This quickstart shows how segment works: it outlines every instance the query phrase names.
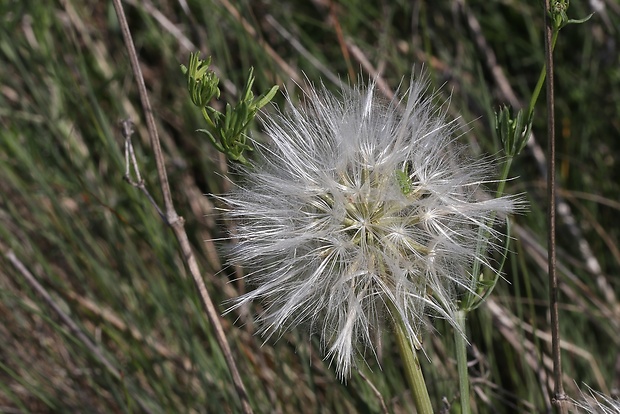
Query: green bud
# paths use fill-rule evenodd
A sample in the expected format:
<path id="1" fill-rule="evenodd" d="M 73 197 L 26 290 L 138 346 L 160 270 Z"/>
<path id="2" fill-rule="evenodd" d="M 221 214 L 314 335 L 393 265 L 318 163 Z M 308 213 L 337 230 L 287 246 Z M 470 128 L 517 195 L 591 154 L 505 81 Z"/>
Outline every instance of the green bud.
<path id="1" fill-rule="evenodd" d="M 209 66 L 211 62 L 210 56 L 206 61 L 199 58 L 199 53 L 190 53 L 189 67 L 181 66 L 181 70 L 187 77 L 187 88 L 193 103 L 200 108 L 206 107 L 213 98 L 219 98 L 220 92 L 218 87 L 219 79 L 213 71 L 209 70 Z"/>
<path id="2" fill-rule="evenodd" d="M 504 146 L 504 151 L 508 156 L 513 157 L 519 154 L 527 144 L 531 132 L 532 120 L 530 116 L 527 120 L 523 110 L 518 110 L 516 117 L 514 117 L 510 108 L 505 106 L 495 113 L 495 125 L 496 131 Z"/>
<path id="3" fill-rule="evenodd" d="M 580 19 L 569 19 L 567 13 L 569 6 L 569 0 L 552 0 L 550 6 L 549 17 L 553 23 L 553 27 L 554 31 L 558 31 L 562 28 L 570 24 L 579 24 L 583 23 L 587 21 L 592 17 L 594 13 L 592 13 L 584 18 Z"/>
<path id="4" fill-rule="evenodd" d="M 553 23 L 554 30 L 558 30 L 564 26 L 568 21 L 567 11 L 569 6 L 569 0 L 552 0 L 550 7 L 550 17 Z"/>
<path id="5" fill-rule="evenodd" d="M 247 142 L 246 130 L 260 108 L 266 105 L 276 94 L 279 86 L 274 86 L 267 92 L 255 99 L 251 89 L 254 83 L 253 67 L 250 69 L 248 78 L 241 94 L 241 100 L 234 106 L 227 102 L 224 114 L 207 105 L 214 97 L 219 99 L 220 93 L 218 86 L 219 80 L 213 71 L 208 69 L 212 59 L 203 60 L 199 58 L 199 53 L 191 53 L 188 67 L 181 65 L 181 69 L 187 78 L 187 86 L 192 102 L 201 109 L 202 114 L 211 130 L 199 129 L 198 131 L 206 135 L 217 150 L 227 155 L 230 159 L 244 163 L 249 163 L 243 155 L 245 151 L 252 151 L 253 149 Z"/>

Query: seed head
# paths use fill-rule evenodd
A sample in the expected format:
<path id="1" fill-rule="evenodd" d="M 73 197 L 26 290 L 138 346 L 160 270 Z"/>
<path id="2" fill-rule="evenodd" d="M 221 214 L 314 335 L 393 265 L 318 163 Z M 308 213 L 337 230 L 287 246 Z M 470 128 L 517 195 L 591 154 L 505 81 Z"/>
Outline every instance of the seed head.
<path id="1" fill-rule="evenodd" d="M 581 391 L 581 398 L 579 401 L 571 399 L 572 404 L 577 408 L 580 408 L 576 412 L 588 414 L 620 414 L 620 399 L 616 397 L 615 399 L 600 392 L 595 391 L 588 386 L 587 387 L 589 395 Z"/>
<path id="2" fill-rule="evenodd" d="M 247 279 L 254 290 L 238 298 L 230 310 L 259 298 L 263 307 L 258 319 L 261 332 L 268 337 L 302 324 L 321 337 L 321 341 L 341 378 L 348 378 L 356 351 L 368 347 L 374 351 L 373 338 L 396 318 L 402 319 L 409 337 L 417 347 L 421 346 L 419 336 L 430 315 L 444 318 L 454 325 L 457 293 L 472 286 L 472 275 L 468 273 L 474 259 L 486 260 L 475 253 L 480 226 L 494 238 L 498 236 L 491 223 L 496 213 L 509 213 L 515 209 L 516 199 L 506 197 L 494 199 L 484 195 L 484 189 L 493 166 L 489 161 L 468 158 L 453 136 L 455 122 L 446 122 L 444 112 L 423 95 L 426 89 L 425 82 L 412 81 L 406 98 L 386 102 L 375 97 L 375 85 L 343 91 L 340 99 L 323 88 L 306 93 L 305 105 L 265 120 L 269 143 L 258 148 L 262 158 L 245 174 L 247 178 L 231 193 L 223 197 L 229 217 L 238 221 L 238 243 L 232 252 L 231 261 L 249 268 Z"/>

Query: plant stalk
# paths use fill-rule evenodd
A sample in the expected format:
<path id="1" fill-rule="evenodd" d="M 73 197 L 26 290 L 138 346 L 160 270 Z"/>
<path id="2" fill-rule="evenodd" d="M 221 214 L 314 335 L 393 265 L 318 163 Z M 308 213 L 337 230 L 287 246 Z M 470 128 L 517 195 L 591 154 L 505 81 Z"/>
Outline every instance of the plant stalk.
<path id="1" fill-rule="evenodd" d="M 547 65 L 546 62 L 541 71 L 541 72 L 530 101 L 528 109 L 528 115 L 526 119 L 530 119 L 532 118 L 535 106 L 545 81 L 547 73 Z M 553 51 L 558 38 L 559 30 L 553 32 L 551 46 L 551 54 Z"/>
<path id="2" fill-rule="evenodd" d="M 394 321 L 394 325 L 398 346 L 405 370 L 405 373 L 411 390 L 414 403 L 417 409 L 418 414 L 432 414 L 433 410 L 427 388 L 424 379 L 420 364 L 415 350 L 405 331 L 402 320 L 399 319 Z"/>
<path id="3" fill-rule="evenodd" d="M 112 0 L 114 6 L 137 85 L 146 121 L 149 136 L 156 164 L 165 207 L 165 216 L 166 222 L 172 230 L 179 244 L 184 261 L 193 279 L 206 314 L 214 331 L 215 338 L 223 355 L 231 375 L 235 390 L 241 403 L 241 409 L 244 414 L 253 414 L 248 395 L 242 380 L 221 322 L 221 317 L 210 296 L 205 284 L 191 245 L 184 227 L 184 219 L 176 212 L 173 201 L 169 182 L 166 170 L 164 157 L 147 91 L 134 44 L 124 11 L 121 0 Z"/>
<path id="4" fill-rule="evenodd" d="M 471 414 L 470 403 L 470 394 L 469 379 L 467 361 L 467 351 L 465 338 L 463 334 L 466 332 L 465 321 L 466 315 L 466 311 L 460 309 L 456 314 L 456 319 L 460 332 L 455 329 L 454 333 L 456 349 L 457 366 L 458 370 L 461 411 L 462 414 Z"/>
<path id="5" fill-rule="evenodd" d="M 553 401 L 560 413 L 564 414 L 568 413 L 566 403 L 567 397 L 564 391 L 562 380 L 561 353 L 559 330 L 559 311 L 558 307 L 559 285 L 556 269 L 556 197 L 555 160 L 556 156 L 555 137 L 554 92 L 554 79 L 553 54 L 554 32 L 560 29 L 554 30 L 553 23 L 549 16 L 551 9 L 550 0 L 545 0 L 545 54 L 546 58 L 547 96 L 548 157 L 547 191 L 548 211 L 548 265 L 549 287 L 549 298 L 551 325 L 553 366 L 554 375 L 554 390 Z"/>
<path id="6" fill-rule="evenodd" d="M 507 179 L 513 160 L 514 156 L 509 156 L 503 166 L 500 177 L 498 187 L 495 196 L 497 199 L 503 195 Z M 480 257 L 486 249 L 490 233 L 482 225 L 478 231 L 478 239 L 476 247 L 476 258 Z M 475 296 L 470 291 L 463 302 L 465 307 L 460 309 L 466 312 L 473 310 L 471 306 Z M 474 260 L 472 271 L 472 275 L 477 281 L 480 274 L 482 264 L 480 260 Z M 496 212 L 493 211 L 488 221 L 489 225 L 492 226 L 496 217 Z M 471 289 L 475 291 L 476 286 L 474 284 Z M 463 327 L 461 326 L 462 332 L 465 332 Z"/>

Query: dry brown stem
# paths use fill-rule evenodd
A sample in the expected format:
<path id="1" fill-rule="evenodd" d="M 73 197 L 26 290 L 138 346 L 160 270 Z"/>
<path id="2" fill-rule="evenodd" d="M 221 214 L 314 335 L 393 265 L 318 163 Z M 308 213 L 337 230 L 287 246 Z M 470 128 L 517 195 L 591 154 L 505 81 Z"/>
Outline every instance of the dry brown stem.
<path id="1" fill-rule="evenodd" d="M 184 227 L 184 219 L 178 215 L 174 207 L 163 154 L 144 80 L 122 5 L 120 0 L 114 0 L 113 2 L 122 32 L 126 48 L 130 58 L 131 65 L 138 88 L 145 117 L 150 141 L 155 158 L 159 180 L 165 207 L 164 211 L 165 221 L 171 228 L 178 242 L 185 263 L 193 279 L 205 311 L 214 331 L 219 346 L 223 354 L 231 374 L 236 391 L 241 401 L 243 412 L 247 414 L 252 412 L 248 397 L 232 354 L 231 349 L 221 324 L 219 313 L 210 297 L 202 277 L 194 254 Z M 130 158 L 136 170 L 135 158 Z M 139 187 L 141 180 L 137 180 Z"/>

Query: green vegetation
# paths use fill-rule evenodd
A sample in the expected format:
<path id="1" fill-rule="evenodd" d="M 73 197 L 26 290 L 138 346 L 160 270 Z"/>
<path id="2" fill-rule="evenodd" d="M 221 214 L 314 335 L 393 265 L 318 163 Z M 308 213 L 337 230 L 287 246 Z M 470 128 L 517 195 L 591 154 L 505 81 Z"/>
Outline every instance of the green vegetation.
<path id="1" fill-rule="evenodd" d="M 111 2 L 66 0 L 59 2 L 0 2 L 0 412 L 240 412 L 241 406 L 224 360 L 173 235 L 143 193 L 125 182 L 124 141 L 119 123 L 128 117 L 136 124 L 133 142 L 141 174 L 152 196 L 161 204 L 157 175 L 134 79 Z M 190 52 L 212 57 L 211 65 L 220 78 L 220 98 L 210 105 L 223 114 L 227 103 L 239 102 L 251 66 L 254 70 L 253 98 L 277 85 L 299 98 L 307 81 L 336 90 L 338 83 L 381 76 L 379 83 L 387 98 L 413 71 L 426 71 L 464 127 L 461 140 L 477 152 L 500 157 L 502 145 L 494 125 L 495 113 L 504 104 L 527 107 L 544 63 L 543 18 L 540 2 L 508 1 L 433 2 L 341 0 L 332 2 L 206 1 L 127 1 L 124 5 L 139 56 L 160 135 L 176 209 L 182 216 L 211 297 L 218 306 L 246 289 L 237 268 L 225 265 L 226 237 L 234 228 L 219 216 L 217 201 L 203 194 L 221 194 L 231 187 L 226 159 L 213 148 L 208 137 L 195 131 L 205 126 L 201 113 L 191 102 L 180 64 L 187 64 Z M 560 314 L 566 392 L 576 398 L 582 382 L 607 394 L 620 388 L 620 226 L 617 218 L 620 205 L 620 5 L 610 0 L 588 23 L 564 27 L 555 46 L 558 173 L 561 201 L 558 217 L 558 271 L 561 279 Z M 552 373 L 547 299 L 544 154 L 546 139 L 544 96 L 540 96 L 532 127 L 535 139 L 513 162 L 506 194 L 525 193 L 530 211 L 514 218 L 511 230 L 514 238 L 501 278 L 487 302 L 467 316 L 473 413 L 539 413 L 548 410 Z M 313 339 L 300 329 L 265 344 L 254 333 L 251 308 L 225 316 L 222 321 L 255 413 L 382 413 L 380 394 L 390 413 L 411 412 L 413 406 L 391 332 L 384 335 L 379 365 L 370 354 L 362 376 L 355 372 L 348 385 L 339 382 Z M 439 324 L 423 338 L 429 360 L 421 360 L 434 409 L 460 413 L 458 375 L 450 326 Z M 588 2 L 572 2 L 569 18 L 589 15 Z M 262 141 L 260 116 L 249 128 L 254 138 Z M 39 290 L 17 265 L 20 261 L 40 286 Z M 283 107 L 286 101 L 279 92 L 272 101 Z M 51 304 L 76 325 L 71 329 Z"/>

